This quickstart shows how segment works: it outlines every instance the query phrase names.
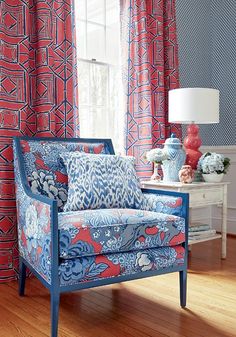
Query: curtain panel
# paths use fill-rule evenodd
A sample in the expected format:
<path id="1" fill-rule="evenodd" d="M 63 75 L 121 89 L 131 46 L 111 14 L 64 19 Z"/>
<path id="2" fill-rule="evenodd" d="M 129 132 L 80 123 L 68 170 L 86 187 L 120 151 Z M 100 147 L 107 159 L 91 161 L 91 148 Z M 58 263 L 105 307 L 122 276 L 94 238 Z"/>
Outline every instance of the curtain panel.
<path id="1" fill-rule="evenodd" d="M 70 137 L 76 135 L 78 131 L 76 60 L 74 34 L 72 0 L 2 0 L 0 6 L 0 21 L 1 43 L 0 74 L 1 78 L 0 99 L 0 226 L 0 282 L 8 281 L 17 277 L 18 262 L 15 197 L 14 186 L 12 136 L 25 135 L 29 136 Z"/>
<path id="2" fill-rule="evenodd" d="M 168 89 L 179 88 L 178 57 L 176 31 L 175 0 L 121 0 L 121 32 L 123 67 L 123 78 L 125 87 L 126 101 L 126 130 L 125 149 L 127 154 L 135 156 L 137 172 L 141 178 L 148 178 L 152 173 L 152 165 L 145 160 L 145 153 L 152 148 L 159 147 L 172 132 L 176 133 L 177 137 L 181 137 L 181 127 L 177 125 L 173 125 L 168 124 Z"/>

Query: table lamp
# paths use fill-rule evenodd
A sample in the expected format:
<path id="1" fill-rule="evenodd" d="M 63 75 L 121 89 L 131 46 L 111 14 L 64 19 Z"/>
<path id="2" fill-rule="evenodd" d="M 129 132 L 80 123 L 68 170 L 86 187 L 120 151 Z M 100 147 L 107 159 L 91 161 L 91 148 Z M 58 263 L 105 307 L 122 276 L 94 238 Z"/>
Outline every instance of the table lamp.
<path id="1" fill-rule="evenodd" d="M 199 128 L 197 124 L 204 124 L 219 123 L 219 90 L 210 88 L 180 88 L 178 89 L 169 90 L 169 122 L 174 123 L 189 124 L 187 131 L 187 135 L 184 140 L 184 145 L 186 153 L 186 164 L 191 166 L 191 167 L 196 170 L 198 161 L 202 154 L 199 149 L 202 143 L 199 133 Z"/>

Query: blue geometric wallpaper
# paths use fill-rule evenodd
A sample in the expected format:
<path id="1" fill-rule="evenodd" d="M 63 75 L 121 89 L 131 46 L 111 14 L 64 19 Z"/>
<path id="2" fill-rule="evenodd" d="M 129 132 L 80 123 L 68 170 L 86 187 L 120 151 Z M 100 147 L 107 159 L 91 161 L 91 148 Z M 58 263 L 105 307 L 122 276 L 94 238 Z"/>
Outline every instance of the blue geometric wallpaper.
<path id="1" fill-rule="evenodd" d="M 181 87 L 212 87 L 220 90 L 220 124 L 200 125 L 200 129 L 203 145 L 236 145 L 236 0 L 205 0 L 201 1 L 191 0 L 176 0 L 176 10 L 179 51 L 180 75 L 180 83 Z"/>

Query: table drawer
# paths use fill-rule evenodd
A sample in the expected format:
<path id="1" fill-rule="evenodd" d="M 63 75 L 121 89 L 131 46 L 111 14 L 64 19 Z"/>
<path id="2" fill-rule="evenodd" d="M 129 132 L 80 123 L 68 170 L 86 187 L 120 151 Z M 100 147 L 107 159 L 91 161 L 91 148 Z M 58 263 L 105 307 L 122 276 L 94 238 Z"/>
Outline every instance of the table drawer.
<path id="1" fill-rule="evenodd" d="M 203 190 L 200 189 L 196 191 L 191 191 L 190 196 L 190 207 L 198 206 L 200 205 L 201 206 L 218 203 L 222 203 L 223 201 L 223 192 L 221 188 L 212 188 L 208 190 L 205 189 Z"/>

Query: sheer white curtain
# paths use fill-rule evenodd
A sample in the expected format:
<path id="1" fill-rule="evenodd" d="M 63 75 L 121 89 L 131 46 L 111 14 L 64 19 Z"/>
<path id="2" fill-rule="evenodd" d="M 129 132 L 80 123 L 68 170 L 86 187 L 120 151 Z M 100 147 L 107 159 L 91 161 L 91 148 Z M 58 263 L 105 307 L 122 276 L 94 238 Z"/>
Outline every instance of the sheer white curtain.
<path id="1" fill-rule="evenodd" d="M 76 28 L 77 40 L 78 62 L 79 102 L 80 130 L 80 137 L 103 138 L 111 138 L 116 151 L 123 153 L 124 143 L 124 107 L 122 82 L 121 77 L 120 22 L 120 15 L 119 0 L 75 0 L 75 7 Z"/>

